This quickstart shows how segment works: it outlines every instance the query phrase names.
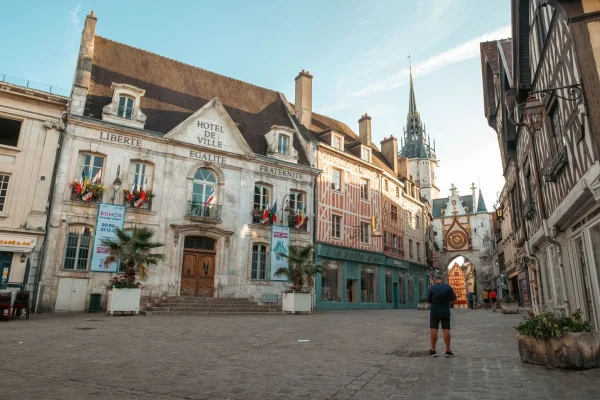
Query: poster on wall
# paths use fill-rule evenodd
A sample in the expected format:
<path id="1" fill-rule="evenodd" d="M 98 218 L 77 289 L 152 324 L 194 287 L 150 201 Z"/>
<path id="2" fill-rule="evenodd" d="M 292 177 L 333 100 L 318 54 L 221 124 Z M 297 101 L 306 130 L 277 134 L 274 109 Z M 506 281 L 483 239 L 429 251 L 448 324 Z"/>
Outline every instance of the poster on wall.
<path id="1" fill-rule="evenodd" d="M 118 266 L 116 262 L 106 266 L 104 264 L 105 259 L 109 256 L 109 248 L 101 246 L 101 239 L 116 239 L 115 227 L 122 229 L 124 224 L 125 206 L 101 203 L 99 207 L 97 222 L 95 230 L 91 264 L 90 269 L 93 272 L 117 272 Z"/>
<path id="2" fill-rule="evenodd" d="M 272 226 L 271 246 L 270 267 L 270 280 L 279 281 L 285 281 L 288 279 L 284 276 L 275 276 L 275 272 L 280 268 L 288 268 L 288 258 L 281 256 L 281 254 L 289 255 L 289 248 L 290 228 L 281 226 Z"/>

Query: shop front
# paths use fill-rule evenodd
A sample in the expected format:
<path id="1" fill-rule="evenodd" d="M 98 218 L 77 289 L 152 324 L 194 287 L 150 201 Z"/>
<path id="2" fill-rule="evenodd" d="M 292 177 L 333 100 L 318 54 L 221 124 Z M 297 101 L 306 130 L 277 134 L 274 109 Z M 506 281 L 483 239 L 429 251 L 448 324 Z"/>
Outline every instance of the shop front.
<path id="1" fill-rule="evenodd" d="M 10 234 L 6 235 L 0 235 L 0 289 L 7 289 L 11 288 L 22 289 L 26 289 L 28 281 L 31 262 L 31 256 L 36 246 L 36 238 L 32 237 L 15 234 Z"/>
<path id="2" fill-rule="evenodd" d="M 416 308 L 417 304 L 421 297 L 425 297 L 429 281 L 423 266 L 389 257 L 379 253 L 356 250 L 332 245 L 319 243 L 316 247 L 316 262 L 323 267 L 323 273 L 316 278 L 316 308 L 321 310 L 342 309 L 383 309 Z"/>

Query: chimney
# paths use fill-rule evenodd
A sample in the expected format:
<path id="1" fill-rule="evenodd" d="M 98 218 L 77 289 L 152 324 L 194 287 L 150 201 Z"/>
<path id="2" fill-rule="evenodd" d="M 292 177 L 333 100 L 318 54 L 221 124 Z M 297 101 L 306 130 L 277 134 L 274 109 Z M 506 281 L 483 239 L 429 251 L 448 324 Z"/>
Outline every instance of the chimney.
<path id="1" fill-rule="evenodd" d="M 295 79 L 295 115 L 303 126 L 310 129 L 312 122 L 312 80 L 313 76 L 307 71 L 302 70 Z"/>
<path id="2" fill-rule="evenodd" d="M 91 10 L 91 14 L 87 16 L 84 25 L 80 46 L 79 54 L 77 62 L 74 81 L 69 106 L 69 113 L 83 116 L 90 82 L 92 63 L 94 51 L 94 41 L 97 19 Z"/>
<path id="3" fill-rule="evenodd" d="M 384 138 L 384 140 L 380 142 L 381 146 L 381 152 L 385 158 L 392 167 L 396 176 L 398 176 L 399 172 L 398 149 L 398 141 L 393 135 L 388 138 Z"/>
<path id="4" fill-rule="evenodd" d="M 365 113 L 359 120 L 359 134 L 360 140 L 364 145 L 370 146 L 372 142 L 371 141 L 371 120 L 372 118 Z"/>

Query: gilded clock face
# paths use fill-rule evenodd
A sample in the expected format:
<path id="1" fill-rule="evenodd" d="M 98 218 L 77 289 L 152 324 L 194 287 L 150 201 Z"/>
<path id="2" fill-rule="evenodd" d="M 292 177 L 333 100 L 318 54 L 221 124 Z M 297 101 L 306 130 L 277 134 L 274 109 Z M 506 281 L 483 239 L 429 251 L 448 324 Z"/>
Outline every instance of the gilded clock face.
<path id="1" fill-rule="evenodd" d="M 456 200 L 452 200 L 452 205 L 456 205 Z"/>
<path id="2" fill-rule="evenodd" d="M 455 231 L 448 234 L 448 244 L 451 248 L 456 249 L 460 249 L 464 247 L 467 243 L 467 237 L 465 233 L 461 231 Z"/>

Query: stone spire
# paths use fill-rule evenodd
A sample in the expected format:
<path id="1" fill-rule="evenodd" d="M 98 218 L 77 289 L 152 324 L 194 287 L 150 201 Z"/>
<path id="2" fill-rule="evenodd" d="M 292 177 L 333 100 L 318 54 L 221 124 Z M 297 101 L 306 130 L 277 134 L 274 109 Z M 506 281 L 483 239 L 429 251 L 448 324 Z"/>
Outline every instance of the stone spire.
<path id="1" fill-rule="evenodd" d="M 418 114 L 415 95 L 414 90 L 413 80 L 412 73 L 412 67 L 409 67 L 410 82 L 409 101 L 409 109 L 408 113 L 410 117 L 411 114 Z"/>

